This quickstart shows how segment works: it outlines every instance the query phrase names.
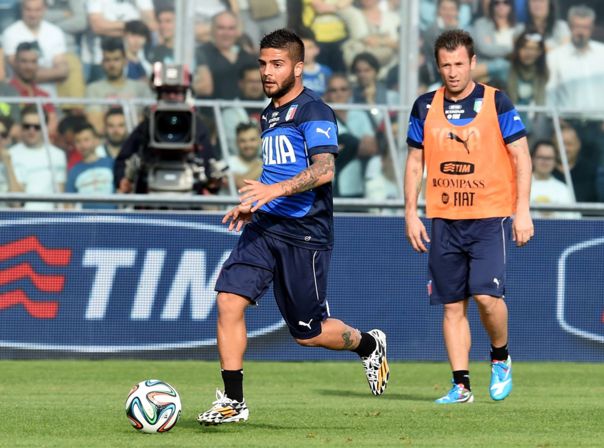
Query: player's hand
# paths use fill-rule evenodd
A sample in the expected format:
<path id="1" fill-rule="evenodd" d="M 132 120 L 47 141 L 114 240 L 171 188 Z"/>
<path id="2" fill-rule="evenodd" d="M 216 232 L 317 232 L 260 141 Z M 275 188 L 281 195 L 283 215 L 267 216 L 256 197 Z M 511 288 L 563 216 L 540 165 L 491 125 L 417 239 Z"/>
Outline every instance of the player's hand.
<path id="1" fill-rule="evenodd" d="M 364 95 L 367 103 L 370 104 L 375 104 L 376 100 L 376 87 L 374 84 L 370 84 L 364 88 Z"/>
<path id="2" fill-rule="evenodd" d="M 276 190 L 275 185 L 267 185 L 255 180 L 244 179 L 244 183 L 247 185 L 239 189 L 241 204 L 252 208 L 249 210 L 253 213 L 259 209 L 264 205 L 278 197 L 279 193 Z"/>
<path id="3" fill-rule="evenodd" d="M 428 250 L 425 244 L 430 242 L 426 229 L 424 225 L 417 215 L 409 217 L 406 216 L 405 220 L 406 224 L 406 236 L 412 247 L 415 251 L 424 253 L 428 251 Z"/>
<path id="4" fill-rule="evenodd" d="M 240 231 L 244 225 L 251 221 L 252 217 L 251 207 L 248 205 L 239 204 L 226 213 L 223 218 L 221 223 L 225 224 L 229 223 L 228 230 L 231 231 L 233 230 Z"/>
<path id="5" fill-rule="evenodd" d="M 131 193 L 133 189 L 132 187 L 132 183 L 126 178 L 122 178 L 119 183 L 118 191 L 121 193 L 126 194 Z"/>
<path id="6" fill-rule="evenodd" d="M 512 235 L 513 239 L 518 247 L 521 247 L 528 243 L 528 242 L 534 235 L 534 229 L 532 219 L 529 211 L 525 211 L 521 212 L 518 212 L 514 218 L 512 226 Z"/>

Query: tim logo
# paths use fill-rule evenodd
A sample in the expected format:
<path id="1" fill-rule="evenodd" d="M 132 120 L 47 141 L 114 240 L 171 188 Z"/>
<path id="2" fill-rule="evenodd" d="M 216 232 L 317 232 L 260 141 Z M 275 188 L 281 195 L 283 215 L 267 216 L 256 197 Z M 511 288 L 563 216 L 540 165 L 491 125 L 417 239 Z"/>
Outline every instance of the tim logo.
<path id="1" fill-rule="evenodd" d="M 465 162 L 455 161 L 442 162 L 440 166 L 440 171 L 445 174 L 454 175 L 464 175 L 473 174 L 475 169 L 474 164 Z"/>
<path id="2" fill-rule="evenodd" d="M 558 262 L 557 317 L 558 322 L 562 329 L 576 336 L 596 342 L 604 343 L 604 300 L 602 294 L 604 286 L 601 263 L 594 263 L 594 260 L 604 260 L 604 238 L 598 238 L 579 243 L 569 247 L 563 251 Z"/>
<path id="3" fill-rule="evenodd" d="M 219 225 L 219 219 L 212 217 L 139 217 L 116 215 L 59 215 L 0 220 L 0 347 L 19 349 L 50 350 L 92 353 L 169 350 L 215 345 L 216 295 L 214 287 L 222 266 L 236 243 L 238 235 Z M 252 337 L 266 334 L 281 328 L 284 324 L 274 301 L 268 298 L 262 313 L 248 317 L 248 332 Z"/>
<path id="4" fill-rule="evenodd" d="M 23 307 L 28 315 L 36 319 L 51 319 L 56 317 L 59 306 L 59 302 L 55 300 L 33 301 L 26 292 L 18 286 L 21 280 L 28 280 L 38 292 L 51 295 L 63 291 L 65 280 L 65 275 L 54 275 L 37 273 L 31 263 L 26 261 L 15 264 L 0 270 L 0 287 L 6 288 L 6 292 L 0 293 L 0 311 L 14 307 Z M 29 236 L 4 244 L 0 246 L 0 264 L 10 264 L 13 259 L 18 260 L 23 254 L 34 253 L 47 267 L 63 267 L 68 265 L 71 257 L 71 249 L 54 249 L 43 246 L 36 236 Z"/>

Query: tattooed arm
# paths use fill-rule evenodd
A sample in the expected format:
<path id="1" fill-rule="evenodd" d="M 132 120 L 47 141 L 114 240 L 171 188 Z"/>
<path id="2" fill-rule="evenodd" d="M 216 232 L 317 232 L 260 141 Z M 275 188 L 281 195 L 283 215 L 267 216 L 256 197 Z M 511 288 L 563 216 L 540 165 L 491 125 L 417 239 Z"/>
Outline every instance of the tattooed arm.
<path id="1" fill-rule="evenodd" d="M 330 153 L 323 153 L 311 157 L 312 164 L 307 168 L 299 173 L 291 179 L 275 184 L 280 186 L 282 193 L 278 196 L 288 196 L 314 188 L 332 181 L 335 170 L 335 166 L 334 155 Z"/>
<path id="2" fill-rule="evenodd" d="M 266 185 L 260 182 L 253 180 L 245 180 L 246 185 L 239 190 L 241 203 L 246 206 L 255 203 L 250 212 L 254 212 L 267 203 L 281 196 L 289 196 L 312 189 L 332 181 L 335 171 L 335 162 L 334 155 L 330 153 L 321 153 L 311 157 L 312 164 L 293 177 L 284 181 L 270 185 Z"/>

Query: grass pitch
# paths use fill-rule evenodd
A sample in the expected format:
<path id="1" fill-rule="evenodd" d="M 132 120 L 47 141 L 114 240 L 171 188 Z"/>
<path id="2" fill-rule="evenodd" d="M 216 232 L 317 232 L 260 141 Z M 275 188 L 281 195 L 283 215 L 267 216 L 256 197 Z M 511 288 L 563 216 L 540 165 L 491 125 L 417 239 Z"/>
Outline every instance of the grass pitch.
<path id="1" fill-rule="evenodd" d="M 604 447 L 604 364 L 552 363 L 514 363 L 514 392 L 506 401 L 495 404 L 488 396 L 489 366 L 485 363 L 472 363 L 472 383 L 476 401 L 468 405 L 438 406 L 431 402 L 449 389 L 449 368 L 445 363 L 392 363 L 390 385 L 383 397 L 372 397 L 359 362 L 313 362 L 299 363 L 247 362 L 245 369 L 245 390 L 251 418 L 247 423 L 203 428 L 195 420 L 197 414 L 210 406 L 216 386 L 221 386 L 217 363 L 185 361 L 0 361 L 0 396 L 3 402 L 0 432 L 0 447 L 303 447 L 402 447 Z M 147 378 L 158 378 L 170 383 L 179 391 L 183 404 L 181 419 L 169 433 L 148 435 L 136 432 L 129 424 L 124 411 L 125 398 L 132 384 Z"/>

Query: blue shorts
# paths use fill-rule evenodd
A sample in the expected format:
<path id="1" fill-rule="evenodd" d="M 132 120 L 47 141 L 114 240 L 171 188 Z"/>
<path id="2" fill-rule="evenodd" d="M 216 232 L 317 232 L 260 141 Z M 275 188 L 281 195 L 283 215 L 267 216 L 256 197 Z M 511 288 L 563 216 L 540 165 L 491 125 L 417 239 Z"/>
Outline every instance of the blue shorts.
<path id="1" fill-rule="evenodd" d="M 506 276 L 506 247 L 511 233 L 511 218 L 494 218 L 459 220 L 451 220 L 436 218 L 432 220 L 431 240 L 429 254 L 429 273 L 428 292 L 431 304 L 443 304 L 457 302 L 475 295 L 487 295 L 497 297 L 504 297 Z"/>
<path id="2" fill-rule="evenodd" d="M 299 339 L 308 339 L 321 334 L 321 323 L 330 315 L 326 298 L 328 272 L 332 250 L 319 250 L 300 247 L 289 244 L 266 233 L 259 233 L 248 225 L 244 229 L 235 248 L 224 264 L 217 280 L 215 290 L 219 292 L 227 292 L 240 295 L 254 303 L 261 298 L 273 282 L 276 302 L 292 336 Z"/>

